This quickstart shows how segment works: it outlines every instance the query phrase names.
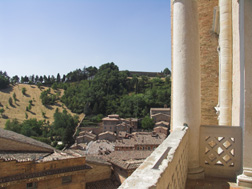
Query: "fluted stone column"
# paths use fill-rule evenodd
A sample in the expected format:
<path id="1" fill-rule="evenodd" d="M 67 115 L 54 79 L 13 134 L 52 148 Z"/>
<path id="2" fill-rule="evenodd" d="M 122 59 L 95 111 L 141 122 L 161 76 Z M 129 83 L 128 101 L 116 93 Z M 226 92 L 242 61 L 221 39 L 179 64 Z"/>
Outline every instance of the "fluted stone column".
<path id="1" fill-rule="evenodd" d="M 173 74 L 173 118 L 173 130 L 185 124 L 189 126 L 190 137 L 189 138 L 189 147 L 188 178 L 204 178 L 204 171 L 199 165 L 199 130 L 201 117 L 200 94 L 200 71 L 199 48 L 198 14 L 197 5 L 197 0 L 173 0 Z"/>
<path id="2" fill-rule="evenodd" d="M 220 92 L 219 100 L 220 106 L 219 125 L 227 125 L 231 126 L 232 119 L 231 114 L 232 116 L 232 1 L 230 0 L 219 0 L 220 24 L 219 42 L 220 50 L 220 74 L 219 78 L 220 80 L 220 84 L 219 88 Z"/>
<path id="3" fill-rule="evenodd" d="M 252 0 L 240 0 L 240 41 L 241 73 L 241 125 L 243 129 L 243 169 L 243 173 L 237 177 L 238 185 L 252 188 L 252 55 L 251 51 L 252 47 Z"/>

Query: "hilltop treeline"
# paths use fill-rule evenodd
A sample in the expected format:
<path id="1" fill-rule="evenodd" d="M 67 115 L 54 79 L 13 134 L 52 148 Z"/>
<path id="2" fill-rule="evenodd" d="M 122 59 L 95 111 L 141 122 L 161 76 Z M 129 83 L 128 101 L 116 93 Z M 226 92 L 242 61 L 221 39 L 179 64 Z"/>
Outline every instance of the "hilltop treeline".
<path id="1" fill-rule="evenodd" d="M 68 85 L 65 89 L 65 93 L 61 99 L 64 104 L 75 113 L 95 114 L 101 114 L 106 115 L 116 113 L 124 117 L 143 117 L 149 113 L 150 107 L 162 107 L 165 105 L 170 106 L 170 101 L 171 87 L 170 78 L 168 75 L 165 79 L 157 78 L 151 78 L 144 76 L 138 77 L 135 75 L 131 78 L 128 77 L 130 73 L 128 71 L 120 72 L 118 67 L 113 62 L 101 65 L 95 76 L 92 80 L 82 80 L 81 82 Z"/>
<path id="2" fill-rule="evenodd" d="M 19 83 L 36 84 L 51 85 L 55 83 L 64 83 L 77 82 L 83 80 L 85 80 L 91 78 L 96 74 L 98 69 L 95 67 L 91 66 L 87 68 L 85 67 L 82 69 L 77 69 L 68 73 L 68 74 L 62 76 L 58 73 L 56 77 L 54 75 L 50 75 L 46 76 L 46 75 L 41 76 L 37 75 L 25 76 L 21 76 L 21 78 L 16 75 L 12 77 L 8 76 L 7 72 L 4 72 L 0 71 L 0 89 L 3 89 L 8 87 L 10 83 L 13 84 Z"/>

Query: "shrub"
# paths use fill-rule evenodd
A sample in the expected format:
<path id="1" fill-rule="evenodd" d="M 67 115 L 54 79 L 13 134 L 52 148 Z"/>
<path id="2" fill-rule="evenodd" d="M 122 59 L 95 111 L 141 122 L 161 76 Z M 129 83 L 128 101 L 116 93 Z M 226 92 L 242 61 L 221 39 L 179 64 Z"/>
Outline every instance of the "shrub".
<path id="1" fill-rule="evenodd" d="M 46 113 L 42 111 L 41 113 L 42 113 L 43 118 L 46 118 Z"/>
<path id="2" fill-rule="evenodd" d="M 12 106 L 13 104 L 13 103 L 11 96 L 8 101 L 9 101 L 9 105 Z"/>
<path id="3" fill-rule="evenodd" d="M 25 95 L 26 95 L 26 91 L 27 91 L 25 87 L 23 87 L 22 90 L 22 94 Z"/>
<path id="4" fill-rule="evenodd" d="M 16 97 L 16 93 L 14 91 L 13 96 L 13 98 L 16 103 L 17 98 Z"/>
<path id="5" fill-rule="evenodd" d="M 28 105 L 28 109 L 30 112 L 31 108 L 31 104 Z"/>

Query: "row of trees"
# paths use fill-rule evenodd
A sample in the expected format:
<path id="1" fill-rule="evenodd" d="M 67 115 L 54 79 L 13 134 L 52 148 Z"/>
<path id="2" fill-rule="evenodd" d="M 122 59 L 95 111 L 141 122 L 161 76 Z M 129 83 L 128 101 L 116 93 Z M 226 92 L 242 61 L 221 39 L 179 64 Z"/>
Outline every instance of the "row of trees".
<path id="1" fill-rule="evenodd" d="M 74 139 L 73 136 L 75 129 L 75 128 L 78 123 L 78 116 L 74 116 L 74 117 L 69 114 L 68 114 L 66 110 L 62 110 L 64 111 L 59 113 L 58 108 L 54 114 L 54 122 L 50 125 L 44 121 L 39 120 L 35 119 L 31 119 L 25 120 L 21 123 L 16 119 L 12 120 L 13 121 L 7 120 L 7 121 L 5 125 L 5 129 L 13 131 L 22 134 L 26 136 L 31 137 L 46 143 L 49 144 L 55 144 L 56 141 L 62 141 L 64 145 L 63 146 L 67 145 L 68 146 L 74 143 Z"/>
<path id="2" fill-rule="evenodd" d="M 4 72 L 0 71 L 0 89 L 2 88 L 6 88 L 9 84 L 10 83 L 14 84 L 17 83 L 26 83 L 33 84 L 42 83 L 48 85 L 55 83 L 74 82 L 89 79 L 87 78 L 92 78 L 97 72 L 97 68 L 95 67 L 89 66 L 91 67 L 85 67 L 81 70 L 82 69 L 77 69 L 68 73 L 68 74 L 62 76 L 58 73 L 56 77 L 53 75 L 49 76 L 51 75 L 45 76 L 47 75 L 41 76 L 36 75 L 26 76 L 21 76 L 21 78 L 20 78 L 16 75 L 11 78 L 8 76 L 6 72 Z"/>

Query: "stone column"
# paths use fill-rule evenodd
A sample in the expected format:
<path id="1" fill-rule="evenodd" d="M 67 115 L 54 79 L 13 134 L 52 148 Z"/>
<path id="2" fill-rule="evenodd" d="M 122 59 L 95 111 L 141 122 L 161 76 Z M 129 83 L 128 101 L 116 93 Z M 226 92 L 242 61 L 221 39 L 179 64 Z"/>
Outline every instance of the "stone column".
<path id="1" fill-rule="evenodd" d="M 173 74 L 173 98 L 173 115 L 172 119 L 173 123 L 173 130 L 185 124 L 189 126 L 190 137 L 189 138 L 189 147 L 188 178 L 204 178 L 204 170 L 199 165 L 199 130 L 201 117 L 200 94 L 200 71 L 199 48 L 198 14 L 197 5 L 197 0 L 173 0 Z"/>
<path id="2" fill-rule="evenodd" d="M 252 129 L 252 55 L 251 51 L 252 47 L 252 0 L 240 0 L 240 49 L 241 55 L 240 53 L 241 61 L 241 125 L 243 128 L 243 174 L 238 176 L 237 179 L 238 185 L 252 188 Z"/>
<path id="3" fill-rule="evenodd" d="M 230 0 L 219 0 L 220 18 L 220 31 L 219 35 L 220 57 L 220 77 L 219 75 L 220 83 L 219 89 L 220 91 L 219 95 L 220 101 L 219 99 L 220 106 L 219 125 L 227 125 L 231 126 L 231 122 L 232 120 L 231 116 L 232 112 L 232 1 Z"/>

